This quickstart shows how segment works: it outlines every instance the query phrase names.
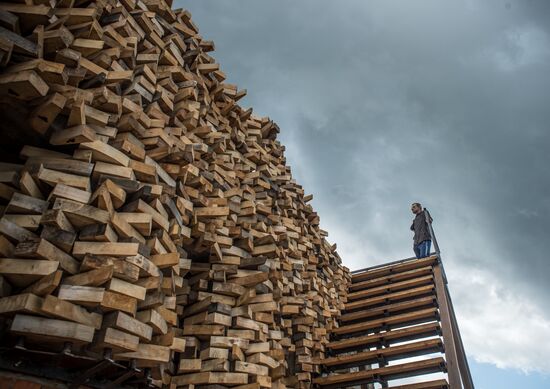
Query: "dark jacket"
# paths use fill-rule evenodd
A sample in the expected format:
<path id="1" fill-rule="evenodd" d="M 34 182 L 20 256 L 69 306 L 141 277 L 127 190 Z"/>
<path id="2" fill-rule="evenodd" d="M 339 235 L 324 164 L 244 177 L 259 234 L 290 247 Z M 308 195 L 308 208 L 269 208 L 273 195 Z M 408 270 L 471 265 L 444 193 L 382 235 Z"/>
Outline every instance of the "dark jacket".
<path id="1" fill-rule="evenodd" d="M 410 228 L 414 233 L 413 241 L 414 239 L 414 245 L 417 245 L 422 242 L 427 240 L 431 240 L 431 236 L 430 234 L 429 227 L 426 221 L 426 216 L 424 211 L 422 211 L 418 214 L 417 214 Z M 431 218 L 430 222 L 434 220 Z"/>

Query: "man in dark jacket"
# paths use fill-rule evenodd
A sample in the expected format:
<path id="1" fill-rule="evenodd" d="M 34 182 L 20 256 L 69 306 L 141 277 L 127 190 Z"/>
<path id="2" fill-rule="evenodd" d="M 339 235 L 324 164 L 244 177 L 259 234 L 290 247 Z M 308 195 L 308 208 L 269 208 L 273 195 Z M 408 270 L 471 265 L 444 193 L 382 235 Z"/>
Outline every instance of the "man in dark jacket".
<path id="1" fill-rule="evenodd" d="M 427 220 L 427 216 L 424 211 L 420 203 L 413 203 L 411 209 L 411 210 L 416 216 L 410 228 L 414 233 L 413 241 L 414 240 L 413 248 L 417 258 L 423 258 L 429 256 L 431 247 L 431 238 L 430 231 Z M 430 217 L 430 224 L 432 220 Z"/>

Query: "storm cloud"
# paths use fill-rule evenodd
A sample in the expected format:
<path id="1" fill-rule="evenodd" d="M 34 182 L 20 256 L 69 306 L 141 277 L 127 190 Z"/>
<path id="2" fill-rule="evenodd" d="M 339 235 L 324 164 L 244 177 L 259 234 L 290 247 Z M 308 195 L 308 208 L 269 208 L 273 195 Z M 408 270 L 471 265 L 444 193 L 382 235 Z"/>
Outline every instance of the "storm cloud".
<path id="1" fill-rule="evenodd" d="M 216 44 L 215 56 L 230 81 L 249 91 L 242 104 L 253 107 L 256 115 L 272 117 L 281 127 L 280 139 L 287 147 L 286 155 L 294 176 L 314 198 L 313 205 L 348 268 L 355 269 L 412 255 L 410 202 L 420 201 L 431 210 L 467 352 L 479 361 L 492 363 L 500 367 L 550 373 L 550 329 L 550 260 L 548 250 L 550 234 L 550 30 L 550 3 L 546 1 L 356 1 L 282 0 L 275 2 L 252 0 L 186 0 L 174 4 L 190 10 L 203 36 Z"/>

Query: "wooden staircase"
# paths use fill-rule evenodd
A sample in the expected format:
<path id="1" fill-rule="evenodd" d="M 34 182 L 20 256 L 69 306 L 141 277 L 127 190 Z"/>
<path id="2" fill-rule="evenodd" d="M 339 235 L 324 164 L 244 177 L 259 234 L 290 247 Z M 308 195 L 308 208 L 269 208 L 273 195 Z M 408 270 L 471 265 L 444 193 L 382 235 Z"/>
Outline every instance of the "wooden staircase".
<path id="1" fill-rule="evenodd" d="M 321 366 L 322 376 L 315 378 L 314 384 L 322 388 L 344 388 L 348 387 L 373 388 L 376 383 L 383 388 L 416 389 L 473 389 L 463 350 L 439 260 L 436 255 L 421 259 L 411 259 L 354 273 L 347 297 L 347 302 L 340 318 L 340 327 L 332 329 L 330 342 L 326 346 L 326 358 L 314 361 Z M 419 383 L 391 386 L 389 381 L 398 379 L 447 372 L 449 379 L 428 379 Z M 403 360 L 412 357 L 420 357 L 410 361 Z M 465 372 L 460 372 L 460 366 L 464 368 Z"/>

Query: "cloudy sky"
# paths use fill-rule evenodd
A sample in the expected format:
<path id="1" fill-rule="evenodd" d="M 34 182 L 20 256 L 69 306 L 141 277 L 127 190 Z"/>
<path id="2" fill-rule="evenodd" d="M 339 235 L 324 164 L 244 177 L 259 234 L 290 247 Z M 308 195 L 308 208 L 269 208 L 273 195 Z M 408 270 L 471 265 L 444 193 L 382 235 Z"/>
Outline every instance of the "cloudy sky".
<path id="1" fill-rule="evenodd" d="M 337 1 L 177 0 L 175 6 L 189 8 L 204 37 L 216 41 L 216 57 L 230 81 L 249 91 L 242 105 L 253 107 L 256 114 L 273 118 L 281 128 L 280 140 L 287 146 L 287 157 L 296 178 L 314 198 L 313 203 L 347 267 L 355 269 L 412 255 L 410 202 L 420 201 L 431 210 L 465 345 L 478 389 L 550 388 L 550 262 L 548 244 L 550 237 L 550 1 L 468 0 Z"/>

